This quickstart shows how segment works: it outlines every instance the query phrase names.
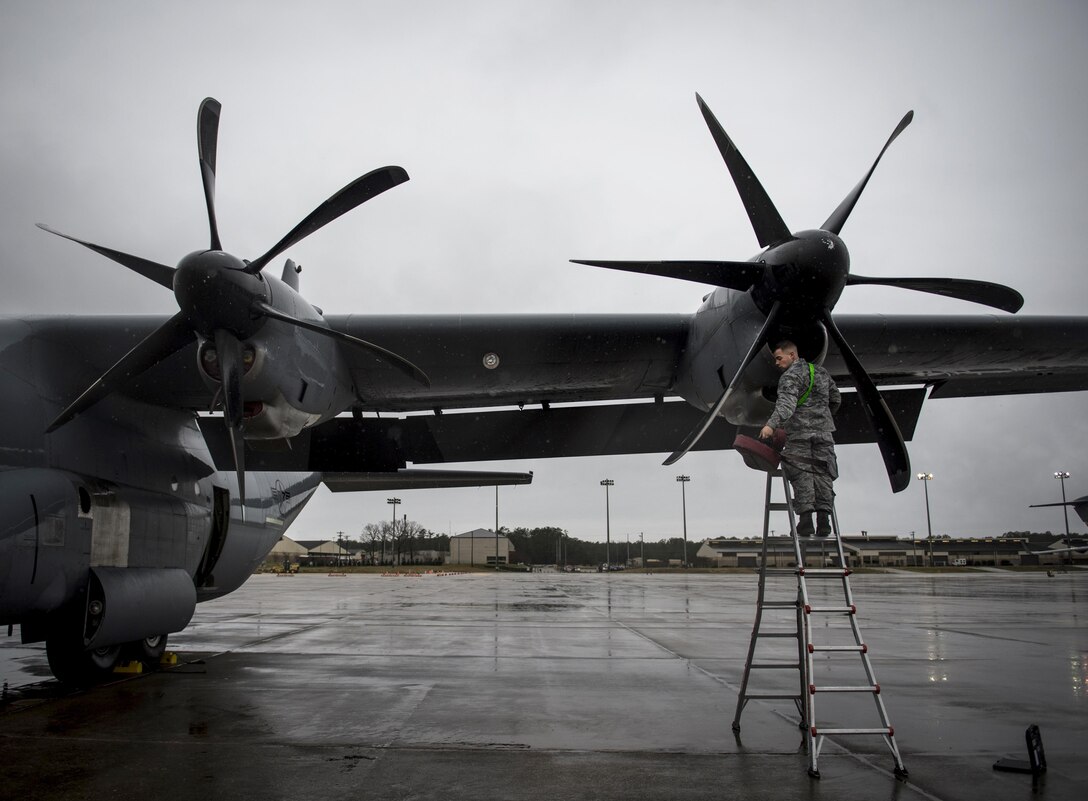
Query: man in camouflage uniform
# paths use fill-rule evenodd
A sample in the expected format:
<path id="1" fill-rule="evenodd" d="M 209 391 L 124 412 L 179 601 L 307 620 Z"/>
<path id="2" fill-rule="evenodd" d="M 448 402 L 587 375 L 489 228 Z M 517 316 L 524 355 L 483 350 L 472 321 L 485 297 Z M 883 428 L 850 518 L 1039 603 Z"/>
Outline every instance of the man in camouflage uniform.
<path id="1" fill-rule="evenodd" d="M 828 373 L 822 366 L 811 364 L 799 356 L 796 344 L 783 340 L 774 350 L 775 364 L 784 371 L 779 381 L 777 401 L 772 415 L 760 432 L 760 439 L 769 439 L 776 428 L 785 428 L 788 439 L 782 453 L 783 470 L 793 489 L 794 510 L 798 517 L 797 531 L 800 536 L 811 536 L 813 532 L 812 511 L 817 515 L 816 536 L 825 537 L 831 533 L 830 515 L 834 499 L 833 482 L 838 473 L 832 433 L 835 429 L 833 418 L 841 403 L 840 392 Z"/>

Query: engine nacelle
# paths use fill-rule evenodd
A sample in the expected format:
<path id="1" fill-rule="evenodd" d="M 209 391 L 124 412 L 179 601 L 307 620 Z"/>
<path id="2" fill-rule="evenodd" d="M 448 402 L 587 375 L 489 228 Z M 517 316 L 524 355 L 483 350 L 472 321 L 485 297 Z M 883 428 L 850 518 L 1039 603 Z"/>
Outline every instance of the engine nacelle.
<path id="1" fill-rule="evenodd" d="M 304 429 L 335 416 L 350 406 L 353 399 L 350 374 L 336 342 L 328 337 L 275 320 L 269 320 L 243 342 L 242 381 L 244 437 L 250 440 L 272 440 L 293 438 Z M 322 315 L 290 286 L 266 274 L 264 278 L 271 300 L 280 311 L 294 318 L 317 324 L 323 323 Z M 221 392 L 222 377 L 215 342 L 202 336 L 198 350 L 198 367 L 205 384 L 216 393 Z"/>
<path id="2" fill-rule="evenodd" d="M 767 318 L 750 294 L 720 288 L 707 296 L 696 315 L 679 373 L 677 390 L 688 402 L 704 410 L 712 408 L 726 387 L 730 385 L 752 342 L 756 340 Z M 784 339 L 793 340 L 805 358 L 818 364 L 826 357 L 828 337 L 821 323 L 810 321 L 800 324 L 795 320 L 780 315 L 778 323 L 768 334 L 768 342 L 748 365 L 720 411 L 721 416 L 737 426 L 762 426 L 773 411 L 775 391 L 781 373 L 775 365 L 771 353 L 774 344 Z"/>

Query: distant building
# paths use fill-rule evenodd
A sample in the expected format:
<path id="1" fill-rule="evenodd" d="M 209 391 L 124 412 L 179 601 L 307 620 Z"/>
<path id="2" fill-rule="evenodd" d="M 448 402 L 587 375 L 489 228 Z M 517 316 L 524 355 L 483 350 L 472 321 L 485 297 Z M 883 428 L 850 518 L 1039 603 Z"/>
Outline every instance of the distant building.
<path id="1" fill-rule="evenodd" d="M 1068 547 L 1088 547 L 1088 539 L 1082 536 L 1071 536 L 1068 546 L 1063 536 L 1046 533 L 1011 537 L 977 538 L 935 538 L 929 543 L 933 565 L 1002 566 L 1025 565 L 1056 565 L 1072 562 L 1083 563 L 1088 562 L 1088 553 L 1062 551 Z"/>
<path id="2" fill-rule="evenodd" d="M 452 564 L 487 565 L 504 564 L 509 564 L 510 553 L 513 549 L 509 539 L 501 535 L 497 537 L 493 530 L 483 529 L 474 530 L 450 537 L 450 552 L 448 561 Z"/>
<path id="3" fill-rule="evenodd" d="M 696 563 L 716 567 L 738 567 L 759 568 L 764 545 L 762 537 L 750 538 L 721 538 L 704 541 L 695 554 Z M 788 536 L 768 536 L 767 541 L 767 564 L 771 567 L 780 566 L 785 567 L 794 563 L 796 559 L 792 538 Z M 837 553 L 830 546 L 822 557 L 819 551 L 810 547 L 806 555 L 806 560 L 809 566 L 819 566 L 822 560 L 826 565 L 831 557 L 837 563 Z M 813 540 L 817 542 L 828 540 Z"/>
<path id="4" fill-rule="evenodd" d="M 265 559 L 266 563 L 284 564 L 284 562 L 293 563 L 299 563 L 307 554 L 307 549 L 300 544 L 284 536 L 280 540 L 273 548 Z"/>
<path id="5" fill-rule="evenodd" d="M 912 539 L 864 533 L 860 535 L 842 535 L 842 546 L 849 567 L 965 566 L 1009 566 L 1058 564 L 1072 562 L 1088 563 L 1088 552 L 1070 552 L 1060 550 L 1069 547 L 1088 546 L 1088 539 L 1082 536 L 1071 537 L 1067 547 L 1064 537 L 1047 534 L 1016 537 L 963 538 L 947 537 Z M 704 541 L 695 554 L 700 563 L 717 567 L 759 567 L 763 546 L 762 536 L 742 538 L 718 538 Z M 806 562 L 810 566 L 838 564 L 838 555 L 832 539 L 806 539 Z M 770 536 L 767 542 L 767 561 L 769 566 L 788 566 L 795 560 L 794 546 L 790 536 Z M 818 547 L 821 542 L 826 545 L 822 552 Z"/>
<path id="6" fill-rule="evenodd" d="M 349 564 L 356 558 L 354 553 L 345 548 L 335 540 L 301 540 L 297 543 L 306 549 L 305 562 L 311 565 L 324 565 Z"/>

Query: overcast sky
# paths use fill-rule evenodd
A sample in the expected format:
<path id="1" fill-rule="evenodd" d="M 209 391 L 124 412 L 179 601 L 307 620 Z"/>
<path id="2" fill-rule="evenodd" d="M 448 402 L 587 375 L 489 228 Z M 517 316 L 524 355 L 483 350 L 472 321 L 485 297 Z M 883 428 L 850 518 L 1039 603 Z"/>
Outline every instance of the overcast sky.
<path id="1" fill-rule="evenodd" d="M 746 259 L 759 248 L 693 96 L 701 93 L 756 172 L 790 228 L 817 227 L 861 177 L 905 110 L 915 109 L 915 121 L 893 145 L 842 232 L 856 272 L 869 275 L 942 275 L 1007 282 L 1025 295 L 1023 314 L 1084 314 L 1086 289 L 1088 5 L 1081 2 L 532 2 L 73 2 L 0 0 L 0 234 L 3 245 L 0 313 L 174 313 L 172 294 L 113 263 L 32 227 L 40 221 L 99 243 L 171 265 L 209 240 L 194 141 L 197 107 L 209 94 L 222 102 L 217 183 L 217 215 L 225 249 L 245 258 L 261 253 L 332 192 L 373 167 L 399 163 L 412 179 L 304 241 L 287 254 L 304 265 L 302 292 L 328 313 L 692 312 L 706 290 L 690 283 L 573 266 L 569 258 Z M 1023 529 L 1063 529 L 1061 509 L 1028 509 L 1029 504 L 1061 500 L 1055 469 L 1070 471 L 1069 498 L 1088 493 L 1086 394 L 928 402 L 910 448 L 913 468 L 935 473 L 930 492 L 934 533 L 973 536 Z M 688 539 L 760 532 L 763 480 L 731 452 L 689 455 L 669 469 L 661 455 L 480 464 L 473 467 L 536 471 L 533 486 L 500 489 L 501 525 L 557 525 L 584 539 L 605 539 L 605 504 L 600 479 L 611 478 L 612 540 L 678 536 L 681 524 L 679 473 L 687 474 Z M 840 448 L 839 517 L 845 531 L 925 535 L 922 482 L 892 496 L 876 445 Z M 494 489 L 399 492 L 402 513 L 439 533 L 494 526 Z M 366 522 L 387 519 L 386 492 L 333 495 L 322 489 L 289 534 L 303 540 L 356 534 Z M 982 307 L 906 291 L 850 288 L 836 312 L 987 313 Z"/>

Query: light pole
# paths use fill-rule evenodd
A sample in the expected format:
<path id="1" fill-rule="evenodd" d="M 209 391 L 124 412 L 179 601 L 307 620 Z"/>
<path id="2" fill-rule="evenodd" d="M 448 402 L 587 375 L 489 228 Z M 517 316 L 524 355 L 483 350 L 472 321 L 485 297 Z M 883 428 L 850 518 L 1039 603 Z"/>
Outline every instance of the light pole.
<path id="1" fill-rule="evenodd" d="M 917 566 L 916 546 L 915 531 L 913 530 L 911 531 L 912 541 L 912 566 Z"/>
<path id="2" fill-rule="evenodd" d="M 337 565 L 339 567 L 341 566 L 343 550 L 343 531 L 338 531 L 338 536 L 337 540 L 338 544 Z"/>
<path id="3" fill-rule="evenodd" d="M 682 488 L 683 539 L 684 543 L 683 550 L 683 561 L 682 565 L 684 568 L 688 567 L 687 552 L 687 539 L 686 516 L 686 483 L 690 481 L 690 477 L 686 475 L 680 475 L 676 477 L 676 481 L 680 483 Z"/>
<path id="4" fill-rule="evenodd" d="M 1063 510 L 1065 525 L 1065 548 L 1071 548 L 1068 519 L 1068 507 L 1066 504 L 1066 496 L 1064 486 L 1064 481 L 1071 476 L 1068 471 L 1056 471 L 1053 476 L 1061 481 Z M 1069 564 L 1072 564 L 1072 554 L 1068 553 Z"/>
<path id="5" fill-rule="evenodd" d="M 600 484 L 605 487 L 606 493 L 606 566 L 610 569 L 610 523 L 609 500 L 609 488 L 615 484 L 614 480 L 608 479 L 600 480 Z"/>
<path id="6" fill-rule="evenodd" d="M 495 568 L 497 572 L 499 568 L 499 488 L 497 484 L 495 487 Z"/>
<path id="7" fill-rule="evenodd" d="M 387 499 L 387 504 L 392 505 L 392 521 L 391 536 L 395 541 L 396 523 L 397 505 L 401 503 L 401 499 L 395 497 Z M 384 536 L 382 542 L 382 562 L 384 565 Z"/>
<path id="8" fill-rule="evenodd" d="M 934 475 L 931 473 L 920 472 L 916 474 L 916 479 L 924 481 L 927 522 L 929 557 L 930 566 L 932 566 L 932 533 L 930 509 L 928 494 L 928 482 L 934 479 Z"/>
<path id="9" fill-rule="evenodd" d="M 1068 506 L 1066 506 L 1066 495 L 1064 487 L 1064 483 L 1065 479 L 1070 478 L 1071 474 L 1067 471 L 1055 471 L 1054 478 L 1060 480 L 1061 484 L 1063 509 L 1065 524 L 1065 546 L 1070 548 L 1070 537 L 1068 519 Z"/>
<path id="10" fill-rule="evenodd" d="M 641 566 L 645 571 L 646 565 L 644 550 L 644 533 L 640 531 L 639 539 L 640 537 L 640 548 Z"/>

